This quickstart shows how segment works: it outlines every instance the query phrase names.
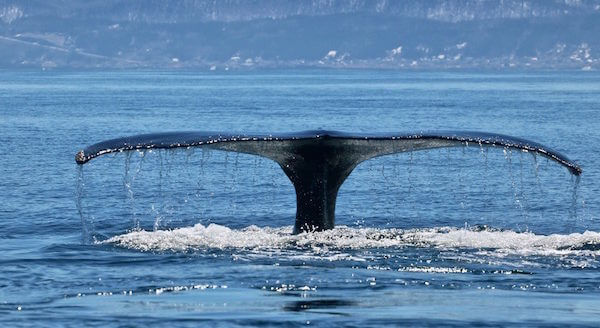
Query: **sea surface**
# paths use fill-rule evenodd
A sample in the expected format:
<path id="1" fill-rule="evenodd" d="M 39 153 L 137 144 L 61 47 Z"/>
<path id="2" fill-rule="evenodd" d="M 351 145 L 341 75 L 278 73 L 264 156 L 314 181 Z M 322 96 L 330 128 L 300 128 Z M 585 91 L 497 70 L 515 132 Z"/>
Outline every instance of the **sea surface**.
<path id="1" fill-rule="evenodd" d="M 600 319 L 600 72 L 420 72 L 362 70 L 279 70 L 240 72 L 136 71 L 4 71 L 0 71 L 0 320 L 2 326 L 332 326 L 576 326 L 597 326 Z M 291 235 L 296 206 L 294 188 L 276 163 L 250 155 L 194 149 L 128 152 L 102 156 L 82 166 L 75 165 L 74 153 L 92 144 L 107 139 L 142 133 L 200 130 L 251 133 L 274 133 L 324 129 L 357 133 L 462 130 L 495 132 L 534 140 L 564 154 L 584 168 L 580 178 L 573 177 L 565 168 L 542 157 L 498 147 L 486 148 L 479 145 L 395 154 L 360 163 L 341 188 L 337 203 L 336 230 Z"/>

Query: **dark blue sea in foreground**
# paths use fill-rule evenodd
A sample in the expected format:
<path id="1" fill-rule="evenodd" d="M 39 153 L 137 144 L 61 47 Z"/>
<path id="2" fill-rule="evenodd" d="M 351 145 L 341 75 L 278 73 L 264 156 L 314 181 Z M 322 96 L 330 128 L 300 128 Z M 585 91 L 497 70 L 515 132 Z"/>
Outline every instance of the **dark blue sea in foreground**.
<path id="1" fill-rule="evenodd" d="M 285 70 L 241 73 L 234 72 L 94 71 L 0 71 L 0 321 L 3 326 L 306 326 L 506 326 L 597 326 L 600 316 L 600 74 L 596 72 L 460 73 L 375 71 Z M 471 130 L 501 133 L 537 141 L 562 153 L 581 165 L 584 172 L 579 180 L 558 164 L 528 153 L 476 145 L 384 156 L 360 164 L 340 189 L 337 206 L 336 230 L 291 236 L 295 212 L 295 194 L 291 184 L 276 163 L 249 155 L 194 149 L 133 152 L 102 156 L 79 168 L 73 158 L 79 149 L 106 139 L 149 132 L 200 130 L 235 132 L 291 132 L 318 128 L 354 132 L 405 132 L 435 130 Z"/>

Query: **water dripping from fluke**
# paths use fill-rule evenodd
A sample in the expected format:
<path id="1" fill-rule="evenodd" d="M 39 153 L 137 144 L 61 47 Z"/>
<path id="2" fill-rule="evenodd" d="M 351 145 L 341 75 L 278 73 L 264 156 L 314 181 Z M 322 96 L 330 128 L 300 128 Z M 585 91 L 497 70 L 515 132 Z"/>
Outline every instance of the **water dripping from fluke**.
<path id="1" fill-rule="evenodd" d="M 580 184 L 581 176 L 576 176 L 573 180 L 572 185 L 572 189 L 571 202 L 569 210 L 569 215 L 571 220 L 578 218 L 577 211 L 578 203 L 577 205 L 578 197 L 578 192 Z"/>
<path id="2" fill-rule="evenodd" d="M 525 151 L 543 156 L 567 168 L 571 174 L 578 176 L 582 173 L 582 169 L 567 157 L 539 143 L 505 135 L 477 132 L 464 132 L 458 131 L 421 133 L 379 133 L 357 134 L 335 131 L 318 130 L 293 133 L 273 134 L 240 134 L 209 132 L 178 132 L 147 134 L 109 140 L 95 144 L 77 153 L 75 157 L 76 163 L 82 165 L 100 155 L 117 152 L 127 152 L 124 183 L 133 203 L 133 193 L 130 189 L 135 177 L 130 174 L 130 153 L 135 150 L 188 148 L 197 147 L 256 155 L 268 158 L 278 163 L 295 188 L 297 205 L 296 219 L 293 234 L 333 229 L 335 225 L 335 206 L 339 188 L 353 170 L 359 163 L 376 157 L 398 153 L 409 152 L 411 157 L 409 168 L 409 185 L 411 166 L 421 164 L 413 162 L 411 154 L 415 151 L 447 147 L 489 147 L 499 146 L 503 149 Z M 134 221 L 136 212 L 132 203 Z M 511 182 L 515 182 L 511 172 Z M 168 163 L 168 172 L 172 168 Z"/>
<path id="3" fill-rule="evenodd" d="M 85 217 L 83 209 L 84 189 L 85 185 L 84 181 L 84 177 L 83 166 L 78 166 L 77 170 L 76 181 L 76 206 L 80 219 L 82 226 L 82 241 L 84 244 L 90 242 L 91 230 L 88 224 L 88 220 Z"/>

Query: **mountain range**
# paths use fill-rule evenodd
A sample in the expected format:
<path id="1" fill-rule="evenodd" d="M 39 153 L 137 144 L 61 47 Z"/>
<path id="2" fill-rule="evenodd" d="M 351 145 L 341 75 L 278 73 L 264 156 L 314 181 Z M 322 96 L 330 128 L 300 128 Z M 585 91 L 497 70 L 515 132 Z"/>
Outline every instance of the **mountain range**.
<path id="1" fill-rule="evenodd" d="M 433 68 L 525 68 L 594 70 L 600 68 L 600 0 L 435 0 L 413 1 L 371 0 L 175 0 L 171 1 L 153 0 L 59 0 L 53 1 L 31 0 L 0 0 L 0 67 L 128 68 L 133 67 L 165 68 L 176 67 L 214 70 L 249 69 L 264 67 L 346 67 L 424 69 Z"/>

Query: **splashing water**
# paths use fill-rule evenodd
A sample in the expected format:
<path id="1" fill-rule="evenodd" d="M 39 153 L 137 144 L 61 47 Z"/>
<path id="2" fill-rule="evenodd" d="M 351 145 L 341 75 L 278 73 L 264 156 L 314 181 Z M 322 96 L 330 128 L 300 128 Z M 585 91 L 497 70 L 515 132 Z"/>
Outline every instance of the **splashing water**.
<path id="1" fill-rule="evenodd" d="M 600 256 L 600 233 L 588 231 L 583 233 L 540 235 L 528 232 L 502 231 L 485 227 L 462 228 L 444 227 L 421 229 L 391 229 L 338 227 L 328 231 L 296 235 L 291 235 L 292 227 L 266 228 L 251 226 L 241 229 L 232 229 L 216 224 L 205 225 L 197 224 L 191 227 L 170 230 L 148 231 L 139 230 L 112 237 L 99 243 L 108 244 L 145 251 L 183 251 L 213 249 L 275 250 L 290 248 L 303 248 L 314 251 L 379 248 L 391 248 L 400 249 L 408 247 L 416 247 L 446 249 L 489 249 L 501 254 L 539 255 L 550 256 L 579 255 Z"/>

